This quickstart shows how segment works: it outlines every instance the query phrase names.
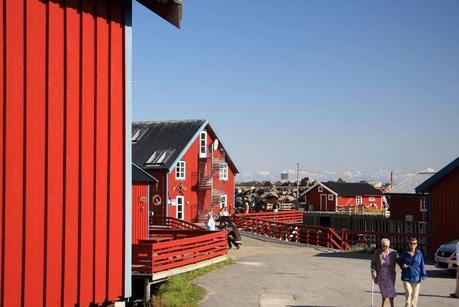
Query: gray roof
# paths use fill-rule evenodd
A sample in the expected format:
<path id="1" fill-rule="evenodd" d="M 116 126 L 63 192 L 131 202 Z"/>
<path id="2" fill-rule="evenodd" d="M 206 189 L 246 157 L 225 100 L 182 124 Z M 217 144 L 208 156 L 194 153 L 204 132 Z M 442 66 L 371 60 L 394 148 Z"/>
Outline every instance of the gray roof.
<path id="1" fill-rule="evenodd" d="M 182 157 L 188 147 L 196 138 L 204 128 L 210 133 L 216 137 L 215 130 L 209 125 L 207 120 L 199 119 L 195 120 L 181 120 L 159 121 L 146 121 L 134 122 L 132 125 L 132 136 L 136 139 L 132 143 L 132 160 L 136 165 L 145 170 L 153 169 L 160 170 L 169 170 L 173 168 L 180 157 Z M 221 142 L 220 148 L 225 151 L 228 163 L 235 174 L 239 172 Z"/>
<path id="2" fill-rule="evenodd" d="M 170 169 L 176 160 L 188 144 L 197 134 L 207 122 L 204 120 L 174 120 L 172 121 L 151 121 L 133 122 L 132 129 L 133 136 L 139 131 L 137 141 L 132 143 L 132 159 L 134 163 L 143 169 Z M 152 154 L 157 151 L 156 160 L 160 160 L 161 163 L 152 163 L 148 166 L 146 162 L 152 157 Z M 165 155 L 163 159 L 160 159 L 163 154 Z"/>
<path id="3" fill-rule="evenodd" d="M 143 182 L 145 183 L 158 182 L 158 180 L 149 174 L 144 171 L 139 167 L 133 163 L 132 164 L 132 182 Z"/>
<path id="4" fill-rule="evenodd" d="M 375 195 L 380 195 L 382 194 L 380 190 L 375 188 L 371 185 L 367 183 L 360 183 L 351 182 L 353 183 L 341 182 L 337 182 L 330 181 L 326 182 L 322 182 L 322 184 L 339 195 L 342 196 L 352 196 Z"/>
<path id="5" fill-rule="evenodd" d="M 415 188 L 427 180 L 435 174 L 435 172 L 419 172 L 412 176 L 411 176 L 392 188 L 386 193 L 388 194 L 416 194 Z"/>

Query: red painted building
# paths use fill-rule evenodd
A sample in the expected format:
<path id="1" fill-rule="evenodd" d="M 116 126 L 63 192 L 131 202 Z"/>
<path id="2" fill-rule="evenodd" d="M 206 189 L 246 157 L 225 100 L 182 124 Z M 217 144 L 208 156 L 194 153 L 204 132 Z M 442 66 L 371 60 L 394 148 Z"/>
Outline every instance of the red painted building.
<path id="1" fill-rule="evenodd" d="M 131 170 L 130 161 L 131 45 L 131 1 L 115 0 L 5 0 L 0 2 L 0 60 L 2 64 L 0 71 L 0 224 L 0 306 L 86 306 L 114 301 L 131 295 Z M 141 0 L 144 4 L 172 18 L 180 6 L 178 1 Z"/>
<path id="2" fill-rule="evenodd" d="M 228 212 L 233 212 L 234 200 L 234 178 L 238 171 L 223 145 L 213 129 L 206 120 L 183 120 L 181 121 L 164 121 L 134 122 L 132 130 L 132 143 L 133 161 L 158 180 L 158 190 L 151 195 L 152 210 L 155 217 L 161 217 L 168 216 L 192 222 L 202 221 L 209 210 L 216 212 L 226 205 Z"/>
<path id="3" fill-rule="evenodd" d="M 350 210 L 362 208 L 381 209 L 382 207 L 382 192 L 367 183 L 350 183 L 330 182 L 317 182 L 300 196 L 306 203 L 310 207 L 305 209 L 313 211 L 338 211 L 343 208 Z"/>
<path id="4" fill-rule="evenodd" d="M 137 244 L 141 238 L 149 238 L 150 194 L 157 189 L 158 180 L 153 177 L 134 164 L 132 164 L 132 244 Z"/>
<path id="5" fill-rule="evenodd" d="M 427 210 L 427 195 L 416 193 L 415 188 L 436 173 L 431 172 L 420 172 L 415 174 L 389 190 L 386 194 L 390 208 L 390 218 L 392 219 L 427 223 L 428 219 Z"/>
<path id="6" fill-rule="evenodd" d="M 435 174 L 416 188 L 417 193 L 428 193 L 428 201 L 427 205 L 429 220 L 429 232 L 432 237 L 430 253 L 433 254 L 440 245 L 459 238 L 459 158 L 457 158 Z"/>

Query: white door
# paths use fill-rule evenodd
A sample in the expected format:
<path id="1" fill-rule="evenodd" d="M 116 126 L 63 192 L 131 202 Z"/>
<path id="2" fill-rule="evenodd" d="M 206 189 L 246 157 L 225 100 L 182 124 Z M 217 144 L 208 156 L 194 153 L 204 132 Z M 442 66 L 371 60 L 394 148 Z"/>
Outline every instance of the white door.
<path id="1" fill-rule="evenodd" d="M 179 219 L 184 220 L 184 196 L 177 196 L 176 199 L 176 218 Z"/>
<path id="2" fill-rule="evenodd" d="M 327 194 L 320 194 L 320 210 L 323 211 L 327 211 Z"/>

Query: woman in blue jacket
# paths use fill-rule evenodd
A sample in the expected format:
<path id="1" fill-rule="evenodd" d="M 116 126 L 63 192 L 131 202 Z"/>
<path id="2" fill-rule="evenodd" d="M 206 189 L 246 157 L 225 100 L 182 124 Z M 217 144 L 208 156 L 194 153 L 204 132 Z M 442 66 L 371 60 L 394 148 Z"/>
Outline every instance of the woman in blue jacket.
<path id="1" fill-rule="evenodd" d="M 405 307 L 416 307 L 419 293 L 420 284 L 421 280 L 426 279 L 426 274 L 424 262 L 424 258 L 422 253 L 417 247 L 417 238 L 410 238 L 408 242 L 408 250 L 404 251 L 399 258 L 398 263 L 402 270 L 401 277 L 405 291 L 405 298 L 406 300 Z"/>

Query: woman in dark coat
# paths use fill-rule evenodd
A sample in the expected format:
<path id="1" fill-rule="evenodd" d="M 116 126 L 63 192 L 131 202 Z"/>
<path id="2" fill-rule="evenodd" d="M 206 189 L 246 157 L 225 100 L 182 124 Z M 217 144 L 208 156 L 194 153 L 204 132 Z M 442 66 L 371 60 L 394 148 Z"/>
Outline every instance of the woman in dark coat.
<path id="1" fill-rule="evenodd" d="M 386 302 L 388 298 L 392 307 L 394 306 L 394 298 L 396 295 L 395 287 L 396 273 L 396 267 L 398 256 L 398 252 L 390 248 L 390 241 L 386 238 L 381 240 L 381 248 L 376 250 L 372 259 L 371 264 L 372 277 L 375 283 L 379 286 L 382 298 L 381 306 L 384 307 Z"/>

